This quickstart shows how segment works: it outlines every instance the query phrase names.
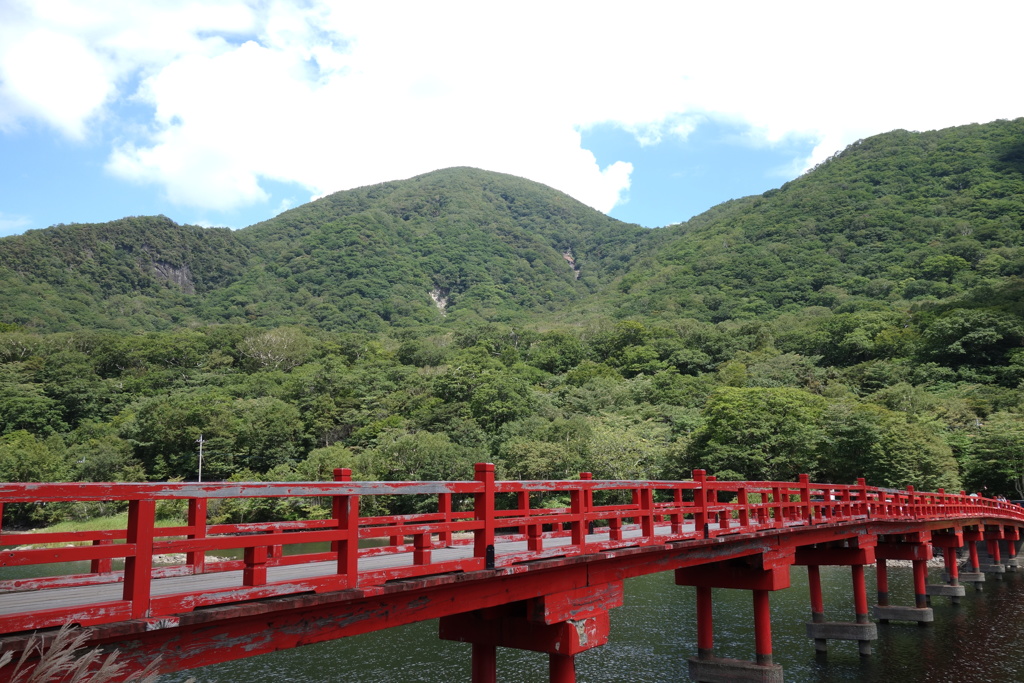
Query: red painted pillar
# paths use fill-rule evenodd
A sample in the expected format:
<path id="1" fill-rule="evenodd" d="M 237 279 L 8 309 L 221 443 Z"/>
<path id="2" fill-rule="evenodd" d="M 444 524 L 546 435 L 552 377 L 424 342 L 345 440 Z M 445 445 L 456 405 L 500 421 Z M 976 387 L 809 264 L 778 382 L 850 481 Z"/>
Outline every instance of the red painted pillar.
<path id="1" fill-rule="evenodd" d="M 918 608 L 927 608 L 928 604 L 927 591 L 927 570 L 926 561 L 922 560 L 913 560 L 912 563 L 914 576 L 915 598 L 915 606 Z"/>
<path id="2" fill-rule="evenodd" d="M 824 613 L 823 599 L 820 576 L 820 569 L 819 565 L 807 564 L 808 580 L 812 614 L 812 623 L 825 623 Z M 823 638 L 815 638 L 815 651 L 818 653 L 828 653 L 827 640 Z"/>
<path id="3" fill-rule="evenodd" d="M 969 559 L 972 573 L 980 573 L 980 562 L 977 548 L 975 540 L 968 541 Z"/>
<path id="4" fill-rule="evenodd" d="M 864 570 L 864 565 L 860 564 L 851 565 L 853 585 L 856 623 L 861 624 L 866 624 L 870 623 L 868 615 L 868 606 Z M 862 655 L 871 655 L 871 640 L 859 640 L 859 653 Z"/>
<path id="5" fill-rule="evenodd" d="M 575 655 L 569 655 L 554 653 L 549 654 L 549 679 L 550 683 L 575 683 L 576 679 L 575 668 Z"/>
<path id="6" fill-rule="evenodd" d="M 753 590 L 754 623 L 755 631 L 755 643 L 756 663 L 761 666 L 772 666 L 772 644 L 770 612 L 769 590 Z"/>
<path id="7" fill-rule="evenodd" d="M 472 683 L 497 683 L 497 656 L 496 658 L 497 647 L 489 644 L 472 643 Z"/>
<path id="8" fill-rule="evenodd" d="M 887 562 L 883 557 L 876 560 L 876 574 L 877 582 L 878 606 L 889 606 L 889 593 L 887 573 Z"/>
<path id="9" fill-rule="evenodd" d="M 823 598 L 820 577 L 820 567 L 817 565 L 807 565 L 808 579 L 808 583 L 810 591 L 810 595 L 812 614 L 812 622 L 816 623 L 820 623 L 824 622 L 824 617 Z"/>
<path id="10" fill-rule="evenodd" d="M 956 549 L 952 547 L 945 547 L 943 550 L 944 559 L 947 573 L 949 576 L 949 584 L 955 586 L 959 584 L 959 569 L 957 559 Z"/>
<path id="11" fill-rule="evenodd" d="M 713 625 L 712 588 L 705 586 L 696 586 L 697 625 L 697 639 L 698 657 L 702 659 L 712 658 L 713 654 Z"/>
<path id="12" fill-rule="evenodd" d="M 987 540 L 987 550 L 992 559 L 993 564 L 1000 564 L 1000 555 L 999 540 Z"/>

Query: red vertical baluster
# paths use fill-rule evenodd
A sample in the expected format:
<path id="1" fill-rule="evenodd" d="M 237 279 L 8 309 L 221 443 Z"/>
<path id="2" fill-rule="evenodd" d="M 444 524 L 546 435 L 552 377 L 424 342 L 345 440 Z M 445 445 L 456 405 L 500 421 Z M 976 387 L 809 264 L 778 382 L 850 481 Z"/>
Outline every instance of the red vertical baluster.
<path id="1" fill-rule="evenodd" d="M 208 501 L 204 498 L 191 498 L 188 505 L 188 524 L 190 528 L 189 539 L 205 539 L 207 535 L 207 511 Z M 186 562 L 192 569 L 193 574 L 201 574 L 205 572 L 205 564 L 206 554 L 204 550 L 188 552 Z"/>
<path id="2" fill-rule="evenodd" d="M 474 557 L 483 561 L 485 568 L 491 569 L 495 567 L 494 546 L 495 526 L 494 465 L 490 463 L 476 463 L 475 468 L 475 481 L 482 483 L 482 491 L 474 495 L 474 518 L 479 526 L 474 532 Z"/>
<path id="3" fill-rule="evenodd" d="M 673 489 L 673 512 L 670 516 L 672 528 L 672 534 L 678 535 L 683 533 L 683 516 L 682 512 L 683 506 L 683 493 L 681 488 L 677 487 Z"/>
<path id="4" fill-rule="evenodd" d="M 355 495 L 339 495 L 333 497 L 332 504 L 334 518 L 337 522 L 338 529 L 342 531 L 341 537 L 332 545 L 337 554 L 337 574 L 344 578 L 344 585 L 349 588 L 355 588 L 358 584 L 359 528 L 359 497 Z M 351 469 L 347 468 L 334 469 L 334 478 L 336 482 L 351 482 Z"/>
<path id="5" fill-rule="evenodd" d="M 443 547 L 451 546 L 453 538 L 452 531 L 447 526 L 452 523 L 452 495 L 449 493 L 442 493 L 438 495 L 438 509 L 439 513 L 443 518 L 445 529 L 439 533 L 438 540 Z"/>
<path id="6" fill-rule="evenodd" d="M 90 572 L 95 574 L 110 573 L 112 572 L 112 558 L 106 557 L 108 558 L 97 558 L 92 560 L 90 564 Z M 112 545 L 112 539 L 97 539 L 93 541 L 93 546 L 107 546 Z"/>
<path id="7" fill-rule="evenodd" d="M 803 518 L 806 523 L 810 524 L 812 520 L 812 507 L 810 489 L 809 475 L 801 473 L 798 477 L 800 488 L 800 497 L 803 508 L 802 512 Z"/>
<path id="8" fill-rule="evenodd" d="M 694 518 L 695 530 L 699 533 L 703 533 L 704 537 L 708 537 L 707 500 L 705 490 L 705 481 L 706 471 L 699 469 L 692 470 L 692 477 L 697 486 L 694 490 L 694 501 L 695 505 Z"/>
<path id="9" fill-rule="evenodd" d="M 125 581 L 123 591 L 123 599 L 132 603 L 131 608 L 132 619 L 149 616 L 149 608 L 153 554 L 153 543 L 155 512 L 155 500 L 134 500 L 129 502 L 129 513 L 126 543 L 135 545 L 135 552 L 125 560 Z"/>
<path id="10" fill-rule="evenodd" d="M 750 514 L 747 490 L 745 486 L 741 486 L 737 493 L 737 499 L 739 506 L 739 521 L 740 527 L 745 528 L 750 525 Z"/>

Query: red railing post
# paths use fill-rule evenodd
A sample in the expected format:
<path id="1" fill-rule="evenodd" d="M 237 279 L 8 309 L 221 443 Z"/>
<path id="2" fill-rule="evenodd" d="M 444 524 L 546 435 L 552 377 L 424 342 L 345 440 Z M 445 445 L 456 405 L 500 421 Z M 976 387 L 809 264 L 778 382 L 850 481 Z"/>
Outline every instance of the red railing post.
<path id="1" fill-rule="evenodd" d="M 208 501 L 204 498 L 191 498 L 188 505 L 188 524 L 190 528 L 189 539 L 205 539 L 207 535 L 207 517 Z M 205 567 L 206 551 L 189 551 L 186 556 L 186 564 L 190 566 L 194 574 L 200 574 L 205 573 Z"/>
<path id="2" fill-rule="evenodd" d="M 155 514 L 155 500 L 133 500 L 129 502 L 128 522 L 126 543 L 135 546 L 134 552 L 125 561 L 123 599 L 131 602 L 131 618 L 141 618 L 149 616 L 149 607 L 153 558 L 153 545 Z"/>
<path id="3" fill-rule="evenodd" d="M 717 475 L 707 475 L 705 478 L 705 495 L 707 503 L 706 514 L 709 523 L 719 523 L 719 511 L 714 509 L 718 503 L 718 488 L 712 485 L 717 481 Z"/>
<path id="4" fill-rule="evenodd" d="M 583 548 L 586 544 L 586 538 L 589 527 L 587 517 L 592 505 L 592 492 L 588 489 L 570 491 L 571 509 L 574 519 L 570 526 L 572 544 L 576 546 L 583 552 Z M 580 481 L 592 481 L 592 472 L 580 472 Z"/>
<path id="5" fill-rule="evenodd" d="M 97 559 L 93 559 L 90 564 L 90 572 L 96 574 L 112 572 L 112 558 L 99 558 Z M 112 545 L 113 541 L 110 539 L 95 539 L 92 544 L 94 546 L 103 546 Z"/>
<path id="6" fill-rule="evenodd" d="M 359 527 L 359 496 L 353 495 L 342 495 L 332 497 L 332 509 L 333 515 L 339 529 L 344 531 L 342 537 L 332 545 L 337 555 L 337 574 L 345 578 L 345 585 L 349 588 L 354 588 L 358 585 Z M 351 468 L 339 468 L 334 470 L 334 481 L 339 482 L 351 482 Z"/>
<path id="7" fill-rule="evenodd" d="M 771 491 L 772 501 L 772 510 L 774 518 L 773 526 L 776 528 L 780 528 L 784 526 L 783 506 L 782 497 L 782 488 L 776 485 L 772 487 Z"/>
<path id="8" fill-rule="evenodd" d="M 800 486 L 800 496 L 803 507 L 803 518 L 809 525 L 812 521 L 812 509 L 810 491 L 809 475 L 805 474 L 799 474 L 798 478 Z"/>
<path id="9" fill-rule="evenodd" d="M 695 530 L 699 532 L 703 531 L 703 535 L 705 538 L 709 537 L 709 533 L 707 513 L 707 498 L 705 484 L 706 474 L 705 470 L 695 468 L 692 472 L 692 480 L 699 485 L 694 491 L 694 497 L 695 507 L 694 518 Z"/>
<path id="10" fill-rule="evenodd" d="M 452 531 L 446 527 L 452 522 L 452 495 L 449 493 L 442 493 L 438 495 L 438 508 L 439 514 L 443 516 L 446 528 L 438 534 L 438 539 L 441 545 L 446 547 L 451 546 L 453 538 Z"/>
<path id="11" fill-rule="evenodd" d="M 737 501 L 739 505 L 739 521 L 740 527 L 747 527 L 750 523 L 750 517 L 748 497 L 748 493 L 745 486 L 741 486 L 737 492 Z"/>
<path id="12" fill-rule="evenodd" d="M 475 468 L 475 480 L 483 485 L 483 490 L 474 495 L 474 519 L 479 523 L 479 527 L 474 531 L 474 557 L 483 560 L 485 568 L 492 570 L 495 566 L 495 550 L 494 546 L 495 528 L 495 495 L 494 465 L 490 463 L 476 463 Z"/>
<path id="13" fill-rule="evenodd" d="M 656 528 L 654 512 L 653 490 L 649 487 L 645 487 L 639 491 L 642 515 L 640 519 L 641 527 L 641 532 L 644 538 L 649 540 L 654 538 Z"/>
<path id="14" fill-rule="evenodd" d="M 517 491 L 517 506 L 523 516 L 528 516 L 530 507 L 530 494 L 528 490 Z M 530 525 L 528 524 L 518 526 L 518 533 L 525 535 L 529 535 Z"/>
<path id="15" fill-rule="evenodd" d="M 585 489 L 585 498 L 584 503 L 585 507 L 588 512 L 593 508 L 593 489 Z M 590 472 L 580 472 L 579 477 L 580 481 L 593 481 L 593 474 Z"/>
<path id="16" fill-rule="evenodd" d="M 268 548 L 264 545 L 246 547 L 244 551 L 243 586 L 258 586 L 266 584 L 267 572 L 266 564 L 268 555 Z"/>
<path id="17" fill-rule="evenodd" d="M 673 489 L 673 511 L 670 515 L 672 534 L 677 535 L 683 533 L 683 502 L 682 489 L 678 487 Z"/>
<path id="18" fill-rule="evenodd" d="M 580 489 L 575 489 L 570 491 L 570 510 L 572 518 L 570 524 L 571 544 L 575 546 L 582 552 L 586 542 L 586 537 L 587 527 L 585 519 L 586 509 L 585 500 L 586 496 L 584 491 Z"/>
<path id="19" fill-rule="evenodd" d="M 431 559 L 432 539 L 432 535 L 428 532 L 426 533 L 418 533 L 413 537 L 414 543 L 414 565 L 425 565 L 430 564 Z"/>

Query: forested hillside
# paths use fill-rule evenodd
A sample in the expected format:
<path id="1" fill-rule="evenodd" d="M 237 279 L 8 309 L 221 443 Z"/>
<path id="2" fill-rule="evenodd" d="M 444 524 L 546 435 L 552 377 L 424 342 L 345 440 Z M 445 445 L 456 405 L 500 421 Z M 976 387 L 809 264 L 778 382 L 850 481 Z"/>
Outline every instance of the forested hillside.
<path id="1" fill-rule="evenodd" d="M 329 196 L 239 232 L 180 226 L 163 217 L 125 219 L 111 224 L 60 226 L 0 241 L 0 477 L 9 480 L 195 479 L 198 438 L 205 439 L 204 479 L 328 479 L 333 466 L 352 466 L 357 477 L 377 479 L 469 478 L 475 461 L 490 460 L 506 478 L 569 478 L 586 469 L 599 478 L 677 478 L 700 466 L 721 477 L 790 479 L 805 471 L 815 479 L 848 482 L 862 475 L 873 485 L 983 490 L 1024 498 L 1024 119 L 924 133 L 898 131 L 864 140 L 779 190 L 721 205 L 685 224 L 649 231 L 612 220 L 553 190 L 522 179 L 470 169 L 453 169 Z M 16 510 L 24 523 L 95 510 Z M 225 519 L 256 519 L 272 513 L 241 506 L 215 511 Z M 276 515 L 326 514 L 282 504 Z"/>

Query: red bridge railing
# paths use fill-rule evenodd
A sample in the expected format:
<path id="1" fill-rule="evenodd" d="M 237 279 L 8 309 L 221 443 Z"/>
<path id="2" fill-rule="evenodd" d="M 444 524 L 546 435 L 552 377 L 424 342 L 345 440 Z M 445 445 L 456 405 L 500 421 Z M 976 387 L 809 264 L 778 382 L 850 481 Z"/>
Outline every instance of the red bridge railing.
<path id="1" fill-rule="evenodd" d="M 609 549 L 749 533 L 781 533 L 790 528 L 864 521 L 997 519 L 1024 522 L 1024 507 L 961 493 L 901 491 L 865 486 L 810 483 L 805 475 L 796 482 L 720 482 L 698 470 L 690 481 L 632 481 L 594 480 L 585 472 L 578 481 L 495 481 L 493 464 L 478 464 L 472 481 L 428 482 L 353 482 L 347 469 L 337 471 L 337 481 L 324 483 L 0 483 L 0 514 L 3 504 L 109 501 L 128 503 L 128 520 L 124 529 L 40 534 L 0 529 L 0 635 L 73 622 L 87 625 L 143 618 L 158 620 L 202 607 L 307 592 L 325 592 L 356 588 L 369 593 L 391 580 L 451 572 L 486 570 L 549 557 L 589 554 Z M 213 525 L 206 518 L 211 503 L 221 499 L 329 498 L 332 516 L 326 519 Z M 415 496 L 424 512 L 404 515 L 361 516 L 360 500 L 373 496 Z M 3 579 L 3 567 L 89 561 L 89 572 L 27 579 Z M 185 525 L 158 526 L 155 520 L 158 501 L 186 501 L 189 519 Z M 211 584 L 189 581 L 157 582 L 161 579 L 216 574 L 223 580 Z M 34 591 L 30 609 L 12 598 L 24 591 Z M 56 593 L 49 590 L 90 587 L 97 590 Z M 215 555 L 233 552 L 242 558 L 226 560 Z M 560 507 L 539 507 L 552 499 L 561 500 Z"/>

